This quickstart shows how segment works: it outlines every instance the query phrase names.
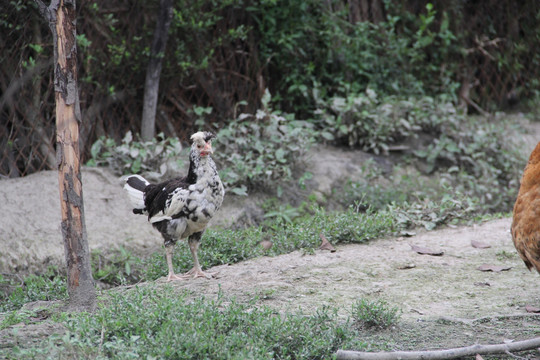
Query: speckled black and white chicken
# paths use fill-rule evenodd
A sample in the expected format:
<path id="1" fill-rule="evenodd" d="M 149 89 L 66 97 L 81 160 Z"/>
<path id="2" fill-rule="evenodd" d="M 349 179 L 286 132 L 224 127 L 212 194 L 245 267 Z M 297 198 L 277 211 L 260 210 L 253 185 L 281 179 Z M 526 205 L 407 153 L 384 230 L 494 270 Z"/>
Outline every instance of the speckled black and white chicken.
<path id="1" fill-rule="evenodd" d="M 225 192 L 214 162 L 211 157 L 213 153 L 211 142 L 216 136 L 209 132 L 197 132 L 191 136 L 192 143 L 188 176 L 176 178 L 157 184 L 151 184 L 140 175 L 132 175 L 127 177 L 124 189 L 128 192 L 135 214 L 148 215 L 148 221 L 163 235 L 166 252 L 166 258 L 169 271 L 167 281 L 200 277 L 211 278 L 214 274 L 203 272 L 198 259 L 197 252 L 201 238 L 209 222 L 221 206 Z M 172 259 L 174 244 L 179 240 L 187 238 L 195 266 L 184 275 L 176 275 L 173 270 Z"/>

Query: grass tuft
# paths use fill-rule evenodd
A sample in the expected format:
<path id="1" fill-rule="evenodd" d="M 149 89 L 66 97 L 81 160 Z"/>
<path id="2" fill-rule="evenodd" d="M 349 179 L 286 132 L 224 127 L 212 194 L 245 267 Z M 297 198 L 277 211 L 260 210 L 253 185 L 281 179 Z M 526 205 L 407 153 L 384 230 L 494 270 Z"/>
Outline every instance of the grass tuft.
<path id="1" fill-rule="evenodd" d="M 375 328 L 384 329 L 396 325 L 400 317 L 400 311 L 397 307 L 393 307 L 383 300 L 376 300 L 372 301 L 365 299 L 361 299 L 352 304 L 351 314 L 355 324 L 360 328 Z"/>

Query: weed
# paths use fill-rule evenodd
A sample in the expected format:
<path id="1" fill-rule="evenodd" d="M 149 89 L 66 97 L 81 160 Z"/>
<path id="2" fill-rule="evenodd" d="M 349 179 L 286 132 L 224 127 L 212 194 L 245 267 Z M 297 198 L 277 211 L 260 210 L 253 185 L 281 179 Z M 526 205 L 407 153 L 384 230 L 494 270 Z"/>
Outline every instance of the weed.
<path id="1" fill-rule="evenodd" d="M 278 225 L 284 223 L 293 223 L 293 220 L 297 218 L 301 215 L 301 208 L 292 207 L 291 205 L 282 203 L 276 198 L 271 198 L 266 200 L 262 207 L 264 213 L 265 225 L 270 227 L 274 225 Z"/>
<path id="2" fill-rule="evenodd" d="M 373 301 L 365 299 L 358 299 L 352 306 L 351 311 L 352 317 L 357 326 L 361 328 L 377 328 L 381 329 L 388 328 L 396 324 L 400 316 L 400 310 L 396 307 L 391 307 L 385 300 L 377 300 Z"/>
<path id="3" fill-rule="evenodd" d="M 476 204 L 474 200 L 457 193 L 453 195 L 444 195 L 440 201 L 432 201 L 427 199 L 423 202 L 409 203 L 406 202 L 400 205 L 393 204 L 389 205 L 389 210 L 395 217 L 397 227 L 403 229 L 413 228 L 418 226 L 422 226 L 428 230 L 432 230 L 441 225 L 446 224 L 456 224 L 461 220 L 466 220 L 470 219 L 474 216 L 476 208 Z"/>
<path id="4" fill-rule="evenodd" d="M 0 312 L 19 309 L 23 305 L 29 302 L 41 300 L 44 301 L 62 299 L 67 298 L 67 287 L 63 276 L 60 276 L 57 269 L 50 267 L 46 272 L 40 275 L 28 275 L 9 295 L 1 294 Z M 3 280 L 13 286 L 16 282 Z"/>
<path id="5" fill-rule="evenodd" d="M 513 259 L 516 257 L 516 253 L 514 252 L 508 252 L 504 250 L 502 250 L 496 253 L 496 255 L 497 259 L 500 261 L 508 260 L 509 259 Z"/>
<path id="6" fill-rule="evenodd" d="M 104 255 L 99 251 L 93 251 L 91 254 L 91 260 L 93 271 L 93 275 L 94 279 L 106 284 L 117 285 L 122 285 L 136 282 L 140 277 L 138 266 L 141 260 L 122 247 L 120 247 L 108 255 Z"/>
<path id="7" fill-rule="evenodd" d="M 5 316 L 0 324 L 0 330 L 7 328 L 11 326 L 22 322 L 23 323 L 28 324 L 31 318 L 36 316 L 36 311 L 32 310 L 28 311 L 28 310 L 24 311 L 22 310 L 18 311 L 15 310 L 8 312 L 6 316 Z"/>
<path id="8" fill-rule="evenodd" d="M 389 204 L 394 204 L 398 205 L 408 202 L 416 202 L 422 199 L 430 197 L 437 193 L 437 184 L 428 183 L 421 175 L 418 171 L 409 171 L 405 172 L 398 166 L 394 167 L 391 174 L 384 174 L 371 158 L 362 165 L 362 179 L 358 181 L 349 181 L 345 183 L 344 187 L 337 192 L 337 201 L 346 208 L 352 204 L 359 211 L 364 211 L 369 208 L 373 211 L 386 210 Z"/>

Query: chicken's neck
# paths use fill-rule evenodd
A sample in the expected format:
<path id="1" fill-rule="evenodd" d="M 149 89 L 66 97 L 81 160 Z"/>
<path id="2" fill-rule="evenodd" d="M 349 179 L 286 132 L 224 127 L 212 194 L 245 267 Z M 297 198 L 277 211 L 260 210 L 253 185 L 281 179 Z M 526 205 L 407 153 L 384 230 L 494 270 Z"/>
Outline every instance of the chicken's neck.
<path id="1" fill-rule="evenodd" d="M 201 180 L 204 177 L 210 176 L 211 177 L 217 176 L 217 170 L 214 161 L 208 156 L 199 158 L 191 157 L 190 161 L 190 165 L 187 177 L 187 182 L 190 184 L 194 184 Z"/>

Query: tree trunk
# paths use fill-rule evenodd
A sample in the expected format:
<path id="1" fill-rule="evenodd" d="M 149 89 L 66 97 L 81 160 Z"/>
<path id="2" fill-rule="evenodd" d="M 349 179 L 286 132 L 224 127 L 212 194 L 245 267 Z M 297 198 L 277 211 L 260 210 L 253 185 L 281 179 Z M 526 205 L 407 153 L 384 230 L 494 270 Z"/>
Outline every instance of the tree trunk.
<path id="1" fill-rule="evenodd" d="M 52 0 L 50 6 L 46 7 L 41 0 L 35 0 L 39 7 L 41 14 L 47 19 L 53 35 L 55 66 L 54 80 L 56 108 L 57 150 L 57 157 L 59 173 L 59 183 L 62 220 L 61 224 L 67 267 L 67 278 L 69 298 L 69 309 L 74 310 L 92 310 L 95 306 L 96 296 L 90 263 L 90 256 L 85 224 L 80 166 L 79 133 L 80 111 L 78 97 L 77 74 L 76 31 L 76 8 L 75 0 Z"/>
<path id="2" fill-rule="evenodd" d="M 151 49 L 151 53 L 146 75 L 141 128 L 141 136 L 144 141 L 148 141 L 154 138 L 155 132 L 155 119 L 158 96 L 160 75 L 162 68 L 162 60 L 164 55 L 169 29 L 173 14 L 173 0 L 160 0 L 160 9 Z"/>

